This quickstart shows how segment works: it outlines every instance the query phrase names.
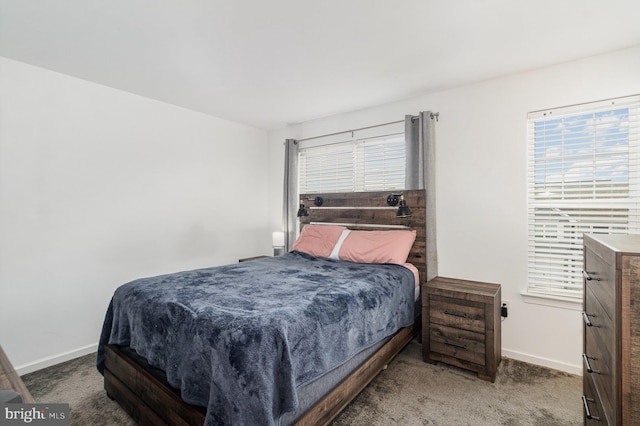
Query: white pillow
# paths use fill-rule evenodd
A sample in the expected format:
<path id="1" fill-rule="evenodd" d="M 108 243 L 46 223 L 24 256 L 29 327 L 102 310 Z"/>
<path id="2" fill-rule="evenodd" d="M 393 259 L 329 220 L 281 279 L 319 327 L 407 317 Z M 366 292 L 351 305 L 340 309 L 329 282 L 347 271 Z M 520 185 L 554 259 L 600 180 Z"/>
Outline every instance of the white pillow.
<path id="1" fill-rule="evenodd" d="M 342 245 L 344 241 L 347 237 L 351 231 L 352 230 L 346 229 L 344 230 L 343 230 L 330 255 L 329 258 L 337 260 L 339 260 L 339 252 Z"/>

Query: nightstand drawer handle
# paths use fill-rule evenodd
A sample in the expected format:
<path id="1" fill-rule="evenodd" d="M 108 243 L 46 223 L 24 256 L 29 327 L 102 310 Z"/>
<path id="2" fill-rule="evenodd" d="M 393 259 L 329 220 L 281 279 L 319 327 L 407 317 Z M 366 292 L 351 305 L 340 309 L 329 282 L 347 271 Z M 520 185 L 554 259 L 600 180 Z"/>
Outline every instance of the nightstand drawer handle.
<path id="1" fill-rule="evenodd" d="M 595 357 L 591 357 L 583 353 L 583 359 L 585 364 L 586 370 L 588 373 L 592 373 L 601 374 L 601 371 L 597 370 L 593 370 L 590 365 L 589 359 L 593 360 L 597 359 Z"/>
<path id="2" fill-rule="evenodd" d="M 588 314 L 585 312 L 582 313 L 584 322 L 587 327 L 591 327 L 600 328 L 600 326 L 594 324 L 590 321 L 589 317 L 597 317 L 597 315 L 593 314 Z"/>
<path id="3" fill-rule="evenodd" d="M 595 279 L 595 281 L 601 281 L 601 279 L 599 278 L 592 278 L 588 272 L 583 270 L 582 273 L 583 276 L 585 280 L 590 281 Z"/>
<path id="4" fill-rule="evenodd" d="M 444 313 L 447 315 L 449 315 L 463 318 L 467 318 L 467 314 L 465 313 L 461 313 L 450 311 L 445 309 Z"/>
<path id="5" fill-rule="evenodd" d="M 460 344 L 454 343 L 447 341 L 445 341 L 444 344 L 450 346 L 455 347 L 457 348 L 466 350 L 467 349 L 467 345 L 465 344 Z"/>
<path id="6" fill-rule="evenodd" d="M 584 395 L 583 394 L 582 399 L 586 418 L 591 420 L 600 421 L 600 417 L 594 416 L 591 413 L 589 409 L 588 403 L 590 402 L 592 403 L 596 401 L 592 398 L 588 398 Z"/>

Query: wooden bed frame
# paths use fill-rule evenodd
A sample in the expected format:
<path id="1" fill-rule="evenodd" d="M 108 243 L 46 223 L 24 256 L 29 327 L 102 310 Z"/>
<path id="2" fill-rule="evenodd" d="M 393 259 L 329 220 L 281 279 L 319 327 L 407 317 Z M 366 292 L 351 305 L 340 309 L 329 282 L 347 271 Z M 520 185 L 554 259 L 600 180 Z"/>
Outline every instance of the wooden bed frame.
<path id="1" fill-rule="evenodd" d="M 108 396 L 118 402 L 139 425 L 200 425 L 205 422 L 206 408 L 186 404 L 180 397 L 179 391 L 171 387 L 129 357 L 118 346 L 106 345 L 105 352 L 104 386 Z M 413 216 L 406 218 L 395 218 L 396 209 L 387 205 L 387 197 L 392 191 L 378 192 L 323 194 L 302 194 L 301 198 L 309 212 L 309 216 L 301 218 L 301 225 L 310 223 L 341 224 L 353 229 L 415 229 L 417 233 L 416 240 L 408 258 L 419 270 L 422 283 L 425 279 L 426 257 L 425 194 L 423 190 L 404 191 L 404 196 Z M 418 318 L 413 325 L 399 330 L 391 339 L 353 371 L 333 389 L 296 420 L 295 425 L 325 425 L 331 422 L 391 361 L 416 335 L 421 325 Z M 318 195 L 323 198 L 323 206 L 315 207 L 313 201 Z"/>

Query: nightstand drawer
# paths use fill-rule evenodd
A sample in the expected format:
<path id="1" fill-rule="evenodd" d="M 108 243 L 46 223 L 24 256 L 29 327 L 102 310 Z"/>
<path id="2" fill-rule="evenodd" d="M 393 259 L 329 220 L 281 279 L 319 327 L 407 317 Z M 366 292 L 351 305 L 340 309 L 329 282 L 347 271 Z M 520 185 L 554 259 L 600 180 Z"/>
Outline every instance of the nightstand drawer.
<path id="1" fill-rule="evenodd" d="M 445 325 L 479 333 L 484 333 L 485 329 L 485 305 L 481 303 L 469 302 L 468 301 L 432 295 L 429 300 L 430 304 L 430 322 Z"/>
<path id="2" fill-rule="evenodd" d="M 467 331 L 460 329 L 434 324 L 430 326 L 430 351 L 434 352 L 471 362 L 478 365 L 485 365 L 485 338 L 484 334 Z"/>

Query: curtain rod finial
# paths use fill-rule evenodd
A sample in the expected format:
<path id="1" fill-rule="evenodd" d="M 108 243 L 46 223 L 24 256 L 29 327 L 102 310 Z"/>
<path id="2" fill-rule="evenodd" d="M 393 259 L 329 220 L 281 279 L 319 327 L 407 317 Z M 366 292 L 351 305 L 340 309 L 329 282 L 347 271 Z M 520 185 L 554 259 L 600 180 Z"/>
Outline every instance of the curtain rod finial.
<path id="1" fill-rule="evenodd" d="M 440 121 L 439 120 L 439 115 L 440 113 L 439 112 L 433 113 L 433 111 L 430 115 L 430 118 L 433 119 L 435 118 L 436 122 Z"/>

